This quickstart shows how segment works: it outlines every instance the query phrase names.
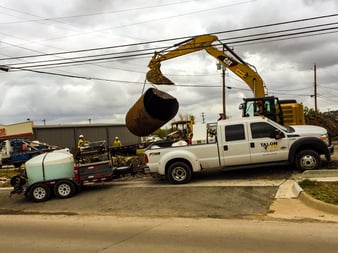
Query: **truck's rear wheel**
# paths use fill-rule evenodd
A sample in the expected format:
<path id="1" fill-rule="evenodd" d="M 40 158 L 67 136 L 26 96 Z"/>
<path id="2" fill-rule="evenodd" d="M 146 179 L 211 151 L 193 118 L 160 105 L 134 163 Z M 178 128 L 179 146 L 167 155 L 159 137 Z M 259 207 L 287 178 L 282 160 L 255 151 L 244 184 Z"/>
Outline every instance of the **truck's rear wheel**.
<path id="1" fill-rule="evenodd" d="M 56 183 L 54 187 L 54 192 L 56 197 L 62 199 L 68 198 L 72 197 L 75 193 L 76 190 L 73 182 L 66 180 L 61 180 Z"/>
<path id="2" fill-rule="evenodd" d="M 36 202 L 40 202 L 45 201 L 49 199 L 51 195 L 51 192 L 48 186 L 42 183 L 39 183 L 32 186 L 29 192 L 29 195 L 30 199 Z"/>
<path id="3" fill-rule="evenodd" d="M 304 150 L 300 152 L 299 152 L 296 157 L 296 163 L 297 169 L 301 171 L 308 170 L 315 170 L 320 168 L 321 161 L 320 156 L 318 153 L 312 150 Z"/>
<path id="4" fill-rule="evenodd" d="M 167 177 L 170 183 L 175 184 L 183 184 L 188 183 L 191 179 L 192 173 L 190 168 L 186 163 L 182 162 L 175 162 L 169 166 L 167 173 Z"/>

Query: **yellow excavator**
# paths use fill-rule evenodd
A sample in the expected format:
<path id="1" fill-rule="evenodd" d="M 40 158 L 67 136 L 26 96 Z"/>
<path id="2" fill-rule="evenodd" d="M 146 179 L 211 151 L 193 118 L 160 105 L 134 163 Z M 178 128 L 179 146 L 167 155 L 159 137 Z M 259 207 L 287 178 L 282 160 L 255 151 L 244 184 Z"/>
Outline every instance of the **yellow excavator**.
<path id="1" fill-rule="evenodd" d="M 184 41 L 177 44 L 160 52 L 156 52 L 147 66 L 150 68 L 146 76 L 147 80 L 152 83 L 158 85 L 175 85 L 172 81 L 163 75 L 160 69 L 161 65 L 161 62 L 201 50 L 206 50 L 206 52 L 215 58 L 228 69 L 242 79 L 250 88 L 254 94 L 254 98 L 245 98 L 243 103 L 241 105 L 244 117 L 256 115 L 263 115 L 283 125 L 298 125 L 305 124 L 303 108 L 302 104 L 298 103 L 294 100 L 280 100 L 276 97 L 272 96 L 266 96 L 265 91 L 265 87 L 262 79 L 254 67 L 241 59 L 230 47 L 223 43 L 214 35 L 200 35 Z M 219 50 L 213 43 L 217 41 L 221 45 L 223 50 Z"/>

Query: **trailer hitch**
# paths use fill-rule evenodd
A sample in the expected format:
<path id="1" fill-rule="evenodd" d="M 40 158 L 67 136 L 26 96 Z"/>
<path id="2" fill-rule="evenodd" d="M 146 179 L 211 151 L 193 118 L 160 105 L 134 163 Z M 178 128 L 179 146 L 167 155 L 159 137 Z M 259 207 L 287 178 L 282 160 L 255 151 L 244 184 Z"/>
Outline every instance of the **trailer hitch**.
<path id="1" fill-rule="evenodd" d="M 27 179 L 23 176 L 21 175 L 17 175 L 13 177 L 12 177 L 10 181 L 10 183 L 13 187 L 14 188 L 10 193 L 9 197 L 10 199 L 13 194 L 21 194 L 24 190 L 23 186 L 27 183 Z"/>

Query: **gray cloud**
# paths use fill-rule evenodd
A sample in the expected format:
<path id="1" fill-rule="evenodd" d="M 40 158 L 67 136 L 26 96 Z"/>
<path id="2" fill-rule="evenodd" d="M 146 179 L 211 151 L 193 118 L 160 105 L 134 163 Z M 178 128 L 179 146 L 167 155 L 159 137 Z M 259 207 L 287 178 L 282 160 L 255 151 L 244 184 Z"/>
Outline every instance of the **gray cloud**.
<path id="1" fill-rule="evenodd" d="M 333 0 L 275 1 L 273 5 L 267 0 L 241 2 L 236 0 L 233 5 L 226 5 L 222 0 L 202 1 L 184 1 L 180 4 L 155 0 L 146 3 L 134 0 L 126 1 L 62 1 L 53 2 L 34 0 L 10 1 L 2 1 L 0 19 L 0 58 L 113 46 L 223 31 L 240 28 L 337 13 L 337 2 Z M 1 72 L 0 87 L 0 124 L 13 123 L 31 118 L 39 125 L 45 118 L 49 124 L 76 123 L 87 122 L 89 117 L 96 123 L 104 122 L 123 123 L 125 114 L 141 95 L 148 63 L 151 55 L 145 57 L 114 60 L 92 64 L 87 64 L 59 67 L 40 68 L 42 71 L 106 79 L 111 81 L 88 80 L 54 76 L 23 71 Z M 336 91 L 338 38 L 337 33 L 328 34 L 262 43 L 245 43 L 235 46 L 235 51 L 247 61 L 255 66 L 264 79 L 271 94 L 284 98 L 290 96 L 309 106 L 314 105 L 311 98 L 313 81 L 313 63 L 317 65 L 320 100 L 318 105 L 322 111 L 336 108 L 338 103 Z M 221 78 L 214 58 L 203 52 L 199 52 L 162 63 L 162 71 L 176 82 L 178 86 L 172 87 L 158 87 L 176 97 L 180 103 L 180 113 L 185 114 L 195 114 L 197 121 L 201 121 L 201 113 L 204 112 L 207 120 L 216 120 L 221 109 Z M 238 107 L 243 97 L 253 96 L 246 84 L 230 73 L 225 82 L 233 89 L 227 91 L 227 113 L 233 117 L 240 117 Z M 225 40 L 232 37 L 296 27 L 299 25 L 289 25 L 284 27 L 273 27 L 222 35 L 218 36 Z M 158 46 L 169 46 L 176 42 L 157 43 L 157 44 L 115 49 L 110 51 L 114 53 Z M 51 56 L 45 58 L 1 60 L 0 64 L 10 64 L 29 61 L 57 59 Z M 322 21 L 314 21 L 307 25 L 338 21 L 336 17 Z M 74 54 L 61 57 L 73 57 L 81 54 Z M 191 87 L 183 87 L 178 85 L 191 85 Z M 149 88 L 151 84 L 146 84 L 145 89 Z M 101 51 L 95 53 L 105 53 L 109 51 Z"/>

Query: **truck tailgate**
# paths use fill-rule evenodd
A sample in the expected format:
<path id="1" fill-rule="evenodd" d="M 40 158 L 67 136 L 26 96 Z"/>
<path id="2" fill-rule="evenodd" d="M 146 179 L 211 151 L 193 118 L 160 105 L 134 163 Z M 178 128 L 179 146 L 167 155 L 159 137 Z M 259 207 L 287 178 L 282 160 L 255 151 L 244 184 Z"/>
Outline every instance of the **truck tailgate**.
<path id="1" fill-rule="evenodd" d="M 104 162 L 99 162 L 84 164 L 79 164 L 78 167 L 78 179 L 81 184 L 91 184 L 97 182 L 109 181 L 112 180 L 113 169 L 112 168 L 110 164 L 110 161 L 102 161 Z"/>

